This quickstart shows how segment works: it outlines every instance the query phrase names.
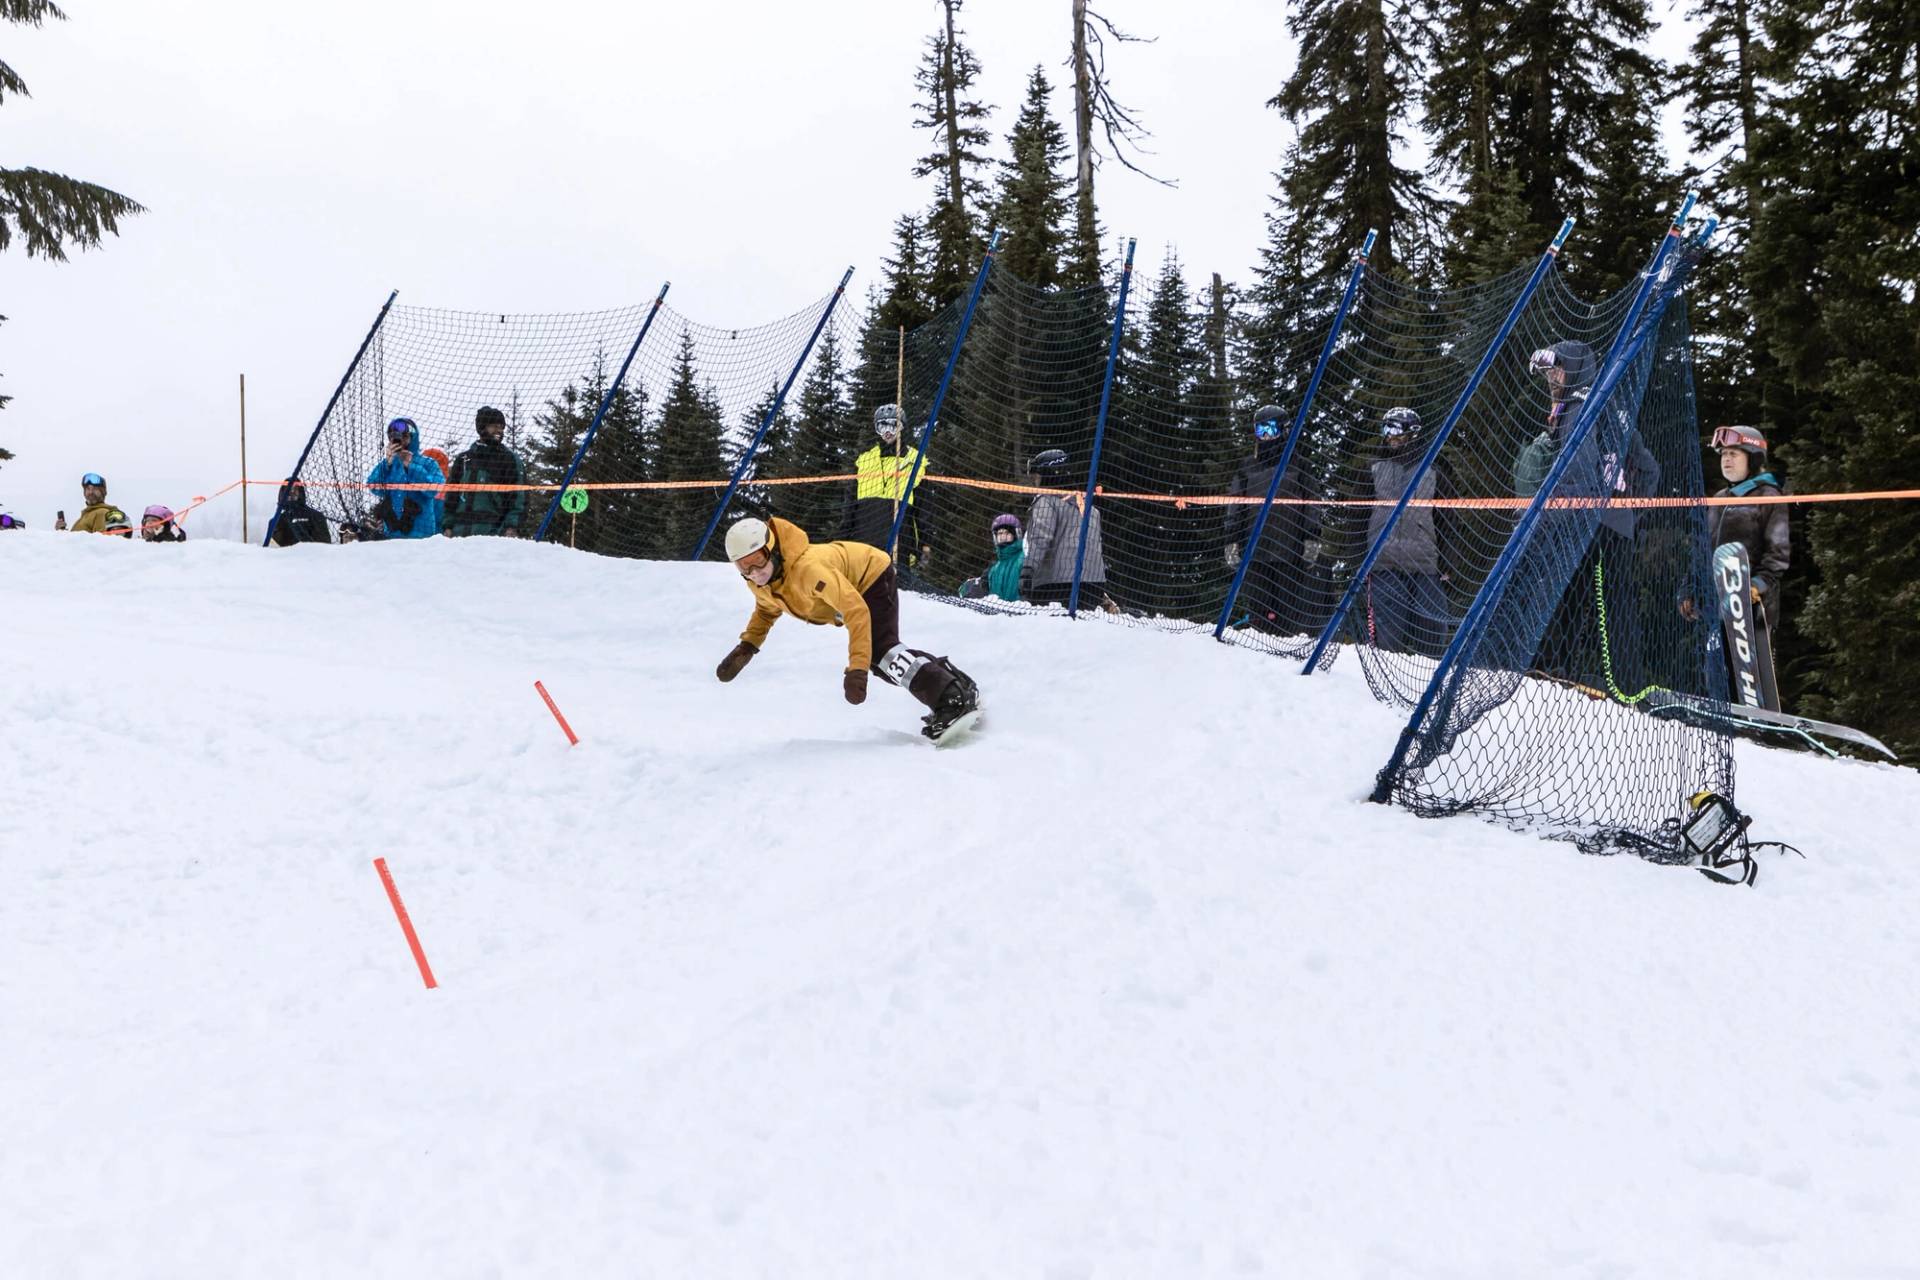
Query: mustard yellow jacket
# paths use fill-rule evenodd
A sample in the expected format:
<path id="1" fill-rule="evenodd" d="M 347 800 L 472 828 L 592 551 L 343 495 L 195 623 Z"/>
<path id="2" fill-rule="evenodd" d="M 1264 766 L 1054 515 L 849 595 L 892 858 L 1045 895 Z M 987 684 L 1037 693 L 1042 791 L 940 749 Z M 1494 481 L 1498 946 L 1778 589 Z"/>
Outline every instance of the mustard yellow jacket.
<path id="1" fill-rule="evenodd" d="M 130 537 L 132 530 L 131 522 L 123 511 L 115 505 L 104 502 L 87 505 L 70 527 L 70 531 L 119 534 Z"/>
<path id="2" fill-rule="evenodd" d="M 862 595 L 891 565 L 888 554 L 864 543 L 839 541 L 816 544 L 795 524 L 777 517 L 768 521 L 781 566 L 780 574 L 765 587 L 747 582 L 755 598 L 755 608 L 741 639 L 757 648 L 762 646 L 772 626 L 785 612 L 813 625 L 845 625 L 849 641 L 848 671 L 869 669 L 873 661 L 871 615 Z"/>

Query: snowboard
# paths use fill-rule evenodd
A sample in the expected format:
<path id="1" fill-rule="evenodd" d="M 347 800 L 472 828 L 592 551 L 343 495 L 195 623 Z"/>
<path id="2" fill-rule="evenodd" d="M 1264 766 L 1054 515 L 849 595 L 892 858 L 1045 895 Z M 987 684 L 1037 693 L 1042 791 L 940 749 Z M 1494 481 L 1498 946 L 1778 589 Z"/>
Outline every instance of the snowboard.
<path id="1" fill-rule="evenodd" d="M 1744 544 L 1726 542 L 1714 551 L 1714 582 L 1732 679 L 1734 700 L 1743 706 L 1779 713 L 1781 709 L 1774 669 L 1770 630 L 1764 609 L 1752 600 L 1750 562 Z"/>
<path id="2" fill-rule="evenodd" d="M 981 725 L 984 710 L 977 708 L 963 714 L 950 725 L 940 737 L 929 739 L 935 747 L 943 748 L 952 747 L 969 738 Z"/>
<path id="3" fill-rule="evenodd" d="M 1719 703 L 1713 700 L 1666 690 L 1658 690 L 1649 694 L 1645 704 L 1650 714 L 1678 719 L 1718 731 L 1739 730 L 1792 736 L 1805 741 L 1817 738 L 1827 738 L 1863 747 L 1897 761 L 1895 753 L 1877 738 L 1853 727 L 1757 707 Z"/>

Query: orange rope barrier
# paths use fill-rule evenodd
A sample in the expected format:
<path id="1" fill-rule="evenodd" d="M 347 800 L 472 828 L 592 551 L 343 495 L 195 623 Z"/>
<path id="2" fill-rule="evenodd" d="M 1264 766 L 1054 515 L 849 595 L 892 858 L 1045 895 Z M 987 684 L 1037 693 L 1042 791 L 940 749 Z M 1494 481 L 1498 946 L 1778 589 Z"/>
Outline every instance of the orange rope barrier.
<path id="1" fill-rule="evenodd" d="M 1920 489 L 1849 493 L 1758 495 L 1743 497 L 1611 497 L 1608 507 L 1641 509 L 1701 506 L 1780 505 L 1920 499 Z M 374 486 L 360 482 L 302 482 L 308 489 L 458 492 L 554 492 L 560 485 L 434 484 L 385 484 Z M 1096 485 L 1095 495 L 1115 500 L 1169 503 L 1176 507 L 1261 505 L 1264 496 L 1194 495 L 1187 496 L 1115 491 Z M 568 486 L 591 491 L 627 491 L 724 489 L 728 479 L 710 480 L 587 483 Z M 1443 509 L 1524 510 L 1532 500 L 1525 497 L 1466 497 L 1442 499 L 1414 499 L 1407 505 Z M 995 481 L 925 474 L 921 482 L 994 492 L 1029 495 L 1063 491 Z M 1274 498 L 1275 505 L 1380 507 L 1396 505 L 1397 499 Z M 857 479 L 851 474 L 750 480 L 753 486 L 782 486 L 847 482 Z M 1600 498 L 1576 497 L 1549 500 L 1549 507 L 1581 509 L 1600 505 Z M 250 480 L 246 484 L 279 487 L 284 481 Z M 211 496 L 218 497 L 243 483 L 235 482 Z"/>

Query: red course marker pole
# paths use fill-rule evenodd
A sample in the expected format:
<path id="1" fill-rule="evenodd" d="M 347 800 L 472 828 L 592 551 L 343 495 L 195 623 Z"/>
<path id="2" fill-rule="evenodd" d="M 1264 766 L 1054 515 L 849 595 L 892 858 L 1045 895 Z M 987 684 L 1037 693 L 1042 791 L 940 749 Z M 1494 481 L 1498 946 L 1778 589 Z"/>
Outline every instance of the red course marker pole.
<path id="1" fill-rule="evenodd" d="M 409 916 L 398 894 L 396 886 L 383 858 L 375 858 L 374 863 L 417 964 L 426 987 L 433 990 L 437 985 Z"/>
<path id="2" fill-rule="evenodd" d="M 541 681 L 534 681 L 535 687 L 567 737 L 570 745 L 577 745 L 579 740 Z"/>

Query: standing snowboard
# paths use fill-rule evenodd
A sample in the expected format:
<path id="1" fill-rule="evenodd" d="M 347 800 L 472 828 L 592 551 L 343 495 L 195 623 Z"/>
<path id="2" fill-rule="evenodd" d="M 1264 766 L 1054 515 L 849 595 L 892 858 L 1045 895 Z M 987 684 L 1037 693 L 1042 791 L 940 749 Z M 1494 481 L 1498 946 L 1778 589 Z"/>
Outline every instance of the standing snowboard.
<path id="1" fill-rule="evenodd" d="M 1777 712 L 1781 710 L 1774 668 L 1770 630 L 1764 609 L 1753 599 L 1751 569 L 1746 546 L 1733 542 L 1720 545 L 1714 552 L 1714 579 L 1733 686 L 1733 702 Z"/>

